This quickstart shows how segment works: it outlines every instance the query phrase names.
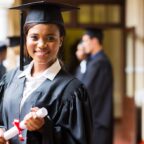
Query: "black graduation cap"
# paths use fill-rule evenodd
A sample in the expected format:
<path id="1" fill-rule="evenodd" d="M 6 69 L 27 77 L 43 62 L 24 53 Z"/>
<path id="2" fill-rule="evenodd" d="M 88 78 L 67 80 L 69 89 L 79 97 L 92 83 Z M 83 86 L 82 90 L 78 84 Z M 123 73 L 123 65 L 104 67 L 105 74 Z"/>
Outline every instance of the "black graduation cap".
<path id="1" fill-rule="evenodd" d="M 44 0 L 43 1 L 39 1 L 25 4 L 15 7 L 10 8 L 12 9 L 21 10 L 21 43 L 20 58 L 21 56 L 20 63 L 20 69 L 22 69 L 23 64 L 22 60 L 23 62 L 24 47 L 23 49 L 24 44 L 23 33 L 23 25 L 29 23 L 50 23 L 57 24 L 63 26 L 64 26 L 64 24 L 61 12 L 69 11 L 78 9 L 80 9 L 76 7 L 68 4 L 61 3 L 55 2 Z M 24 14 L 23 12 L 27 13 L 26 14 L 26 19 L 24 23 Z"/>
<path id="2" fill-rule="evenodd" d="M 20 36 L 9 36 L 7 37 L 8 41 L 8 46 L 10 47 L 14 47 L 20 45 Z"/>

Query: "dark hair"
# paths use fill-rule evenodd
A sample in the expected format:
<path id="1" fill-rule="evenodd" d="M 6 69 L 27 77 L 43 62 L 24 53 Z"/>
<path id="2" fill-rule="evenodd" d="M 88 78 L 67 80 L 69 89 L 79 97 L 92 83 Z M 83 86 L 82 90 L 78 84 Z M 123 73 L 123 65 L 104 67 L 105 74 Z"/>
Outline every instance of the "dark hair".
<path id="1" fill-rule="evenodd" d="M 100 44 L 102 44 L 103 40 L 103 33 L 102 29 L 94 28 L 86 28 L 85 34 L 89 35 L 91 39 L 92 38 L 97 38 Z"/>

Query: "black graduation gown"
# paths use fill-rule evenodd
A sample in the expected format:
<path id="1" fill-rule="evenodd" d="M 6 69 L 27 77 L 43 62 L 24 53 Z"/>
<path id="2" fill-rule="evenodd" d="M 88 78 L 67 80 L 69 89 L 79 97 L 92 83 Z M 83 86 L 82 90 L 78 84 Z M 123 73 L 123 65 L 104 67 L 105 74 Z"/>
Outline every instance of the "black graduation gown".
<path id="1" fill-rule="evenodd" d="M 6 69 L 4 65 L 1 63 L 0 64 L 0 80 L 5 73 L 6 73 Z"/>
<path id="2" fill-rule="evenodd" d="M 38 108 L 45 107 L 48 111 L 48 115 L 45 119 L 45 124 L 39 132 L 32 132 L 25 130 L 23 132 L 23 136 L 26 138 L 24 142 L 20 142 L 18 139 L 18 136 L 16 136 L 10 140 L 10 144 L 90 144 L 91 136 L 91 111 L 88 96 L 86 91 L 82 84 L 76 79 L 72 77 L 64 71 L 60 69 L 60 71 L 53 81 L 48 80 L 48 79 L 43 82 L 40 87 L 35 90 L 27 99 L 24 104 L 20 113 L 20 103 L 22 98 L 25 80 L 25 77 L 19 78 L 18 79 L 18 75 L 22 72 L 17 69 L 17 70 L 9 73 L 1 83 L 1 88 L 4 82 L 6 87 L 4 91 L 5 92 L 1 92 L 1 98 L 3 94 L 3 99 L 1 105 L 0 121 L 0 125 L 4 125 L 8 129 L 14 126 L 12 124 L 13 120 L 17 118 L 21 121 L 27 113 L 29 113 L 31 107 L 40 107 Z"/>
<path id="3" fill-rule="evenodd" d="M 107 57 L 102 50 L 96 57 L 87 61 L 87 70 L 85 74 L 83 76 L 82 81 L 85 85 L 88 91 L 92 108 L 93 122 L 94 133 L 93 140 L 92 144 L 112 144 L 113 138 L 113 79 L 112 68 L 110 63 Z"/>

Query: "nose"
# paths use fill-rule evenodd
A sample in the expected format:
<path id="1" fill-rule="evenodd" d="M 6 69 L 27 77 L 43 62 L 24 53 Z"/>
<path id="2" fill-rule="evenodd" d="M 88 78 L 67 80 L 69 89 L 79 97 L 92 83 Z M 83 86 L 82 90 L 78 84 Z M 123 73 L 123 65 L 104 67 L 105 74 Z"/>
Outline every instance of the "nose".
<path id="1" fill-rule="evenodd" d="M 42 49 L 45 48 L 46 48 L 47 44 L 44 40 L 39 40 L 38 43 L 38 48 Z"/>

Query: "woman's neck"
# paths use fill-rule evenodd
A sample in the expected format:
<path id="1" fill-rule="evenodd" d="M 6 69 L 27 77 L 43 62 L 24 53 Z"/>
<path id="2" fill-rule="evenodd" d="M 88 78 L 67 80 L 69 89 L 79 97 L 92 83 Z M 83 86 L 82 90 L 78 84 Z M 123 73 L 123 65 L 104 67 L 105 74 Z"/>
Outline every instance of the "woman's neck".
<path id="1" fill-rule="evenodd" d="M 34 62 L 33 69 L 32 67 L 31 75 L 34 76 L 38 75 L 43 72 L 51 66 L 55 61 L 53 61 L 48 63 L 43 64 L 45 63 L 41 64 L 43 63 Z"/>

